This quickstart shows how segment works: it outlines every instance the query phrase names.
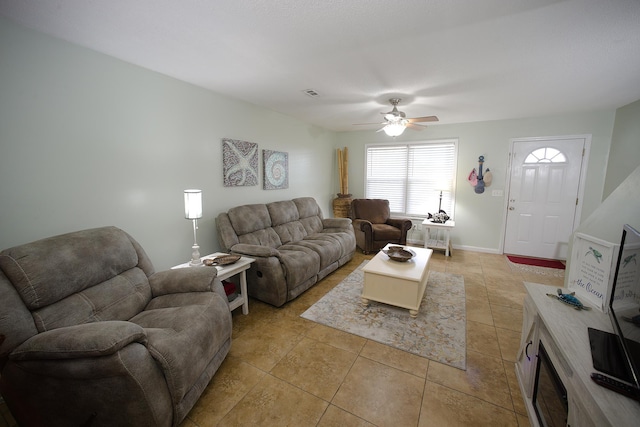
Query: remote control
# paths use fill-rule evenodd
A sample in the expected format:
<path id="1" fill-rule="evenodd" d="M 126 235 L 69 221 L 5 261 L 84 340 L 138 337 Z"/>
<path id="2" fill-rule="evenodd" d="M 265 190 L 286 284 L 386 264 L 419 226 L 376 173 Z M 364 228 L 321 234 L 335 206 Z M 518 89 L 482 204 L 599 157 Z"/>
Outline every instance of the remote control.
<path id="1" fill-rule="evenodd" d="M 591 373 L 591 379 L 597 384 L 604 387 L 635 400 L 640 401 L 640 389 L 622 382 L 610 377 L 597 373 Z"/>

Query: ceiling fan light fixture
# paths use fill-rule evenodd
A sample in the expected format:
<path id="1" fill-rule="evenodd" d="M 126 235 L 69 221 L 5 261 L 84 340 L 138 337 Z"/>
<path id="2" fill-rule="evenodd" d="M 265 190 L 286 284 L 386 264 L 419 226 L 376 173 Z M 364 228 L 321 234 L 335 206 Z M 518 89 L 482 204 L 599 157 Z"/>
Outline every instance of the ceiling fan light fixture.
<path id="1" fill-rule="evenodd" d="M 383 129 L 385 133 L 389 136 L 394 137 L 399 136 L 403 133 L 406 128 L 406 124 L 404 120 L 399 122 L 391 123 L 387 124 Z"/>
<path id="2" fill-rule="evenodd" d="M 407 118 L 404 112 L 397 110 L 397 104 L 402 100 L 399 98 L 391 98 L 389 101 L 393 107 L 392 111 L 385 113 L 381 113 L 384 117 L 385 122 L 379 123 L 360 123 L 356 125 L 369 125 L 380 124 L 385 126 L 375 131 L 378 132 L 384 131 L 386 135 L 393 137 L 400 136 L 408 126 L 409 127 L 414 130 L 422 130 L 426 127 L 415 123 L 430 122 L 437 122 L 438 118 L 435 116 L 430 116 Z"/>

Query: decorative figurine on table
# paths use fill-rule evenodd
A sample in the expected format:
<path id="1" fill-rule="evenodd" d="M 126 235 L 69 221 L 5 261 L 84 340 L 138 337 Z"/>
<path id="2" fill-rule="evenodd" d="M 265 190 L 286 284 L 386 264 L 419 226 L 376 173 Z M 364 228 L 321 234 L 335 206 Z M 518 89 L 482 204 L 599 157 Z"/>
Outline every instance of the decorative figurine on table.
<path id="1" fill-rule="evenodd" d="M 428 219 L 429 219 L 434 223 L 444 223 L 451 218 L 446 214 L 445 210 L 440 210 L 438 213 L 434 214 L 428 214 Z"/>
<path id="2" fill-rule="evenodd" d="M 567 294 L 562 293 L 562 289 L 558 287 L 557 291 L 557 295 L 548 293 L 547 296 L 554 298 L 570 306 L 571 306 L 577 310 L 590 310 L 591 308 L 583 305 L 575 296 L 575 292 Z"/>

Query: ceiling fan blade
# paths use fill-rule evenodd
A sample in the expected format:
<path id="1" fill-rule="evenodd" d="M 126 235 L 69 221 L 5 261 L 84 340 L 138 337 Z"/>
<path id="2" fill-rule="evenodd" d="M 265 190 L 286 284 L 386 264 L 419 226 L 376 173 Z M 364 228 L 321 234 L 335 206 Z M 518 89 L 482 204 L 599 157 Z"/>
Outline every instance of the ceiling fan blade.
<path id="1" fill-rule="evenodd" d="M 406 127 L 410 128 L 411 129 L 418 130 L 420 131 L 427 127 L 410 123 L 407 123 Z"/>
<path id="2" fill-rule="evenodd" d="M 436 116 L 426 116 L 424 117 L 411 118 L 407 119 L 410 123 L 425 122 L 434 122 L 439 121 L 438 117 Z"/>
<path id="3" fill-rule="evenodd" d="M 388 123 L 384 122 L 376 122 L 374 123 L 361 123 L 351 124 L 354 125 L 385 125 Z"/>

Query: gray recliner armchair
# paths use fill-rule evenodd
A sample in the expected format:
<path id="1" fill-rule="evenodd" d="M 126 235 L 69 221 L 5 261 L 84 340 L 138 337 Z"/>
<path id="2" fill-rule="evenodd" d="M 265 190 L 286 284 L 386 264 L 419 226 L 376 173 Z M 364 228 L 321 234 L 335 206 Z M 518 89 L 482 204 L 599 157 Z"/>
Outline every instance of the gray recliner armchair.
<path id="1" fill-rule="evenodd" d="M 115 227 L 104 227 L 57 236 L 0 251 L 0 335 L 6 339 L 0 339 L 0 392 L 20 426 L 103 426 L 124 425 L 147 426 L 176 426 L 185 418 L 228 353 L 231 343 L 232 322 L 227 299 L 214 268 L 175 269 L 156 273 L 144 250 L 130 235 Z"/>

